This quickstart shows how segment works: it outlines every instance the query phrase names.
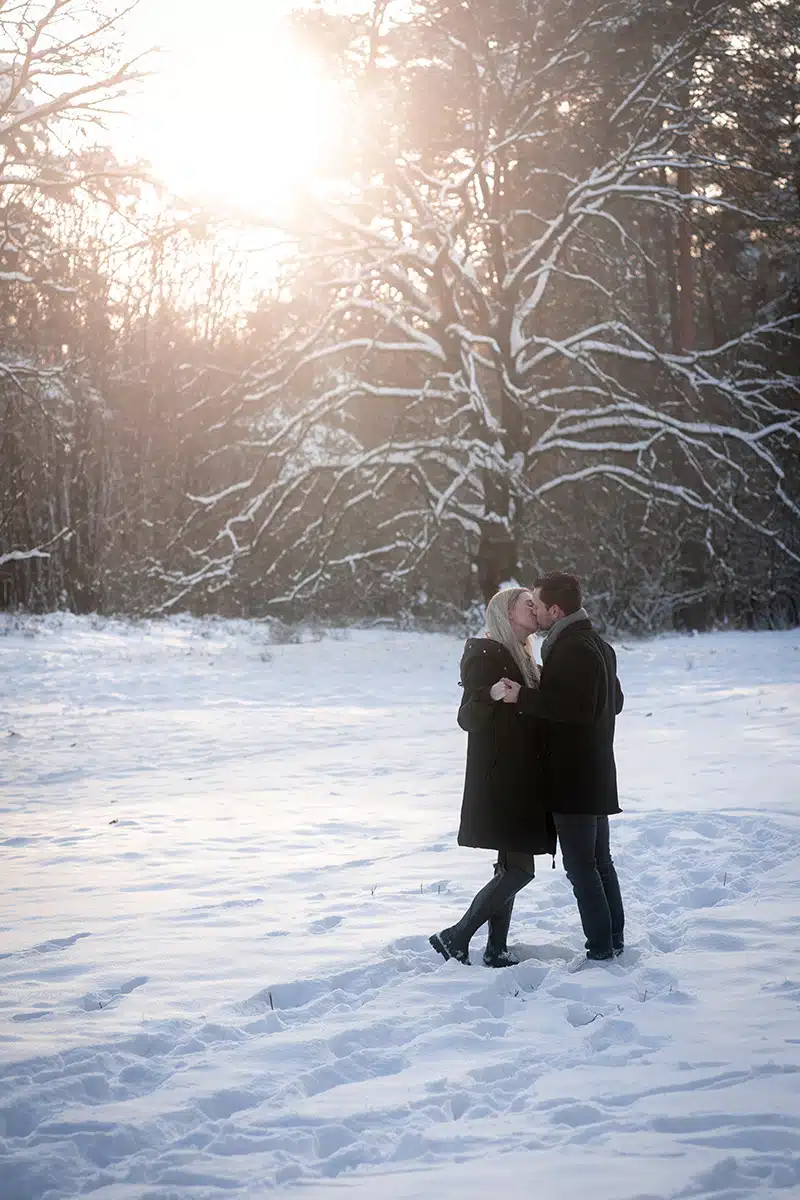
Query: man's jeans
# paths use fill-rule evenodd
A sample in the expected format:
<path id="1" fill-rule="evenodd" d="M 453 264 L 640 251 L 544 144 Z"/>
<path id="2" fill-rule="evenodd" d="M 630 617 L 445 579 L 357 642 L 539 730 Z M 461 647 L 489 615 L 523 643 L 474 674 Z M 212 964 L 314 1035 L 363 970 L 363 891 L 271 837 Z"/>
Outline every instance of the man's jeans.
<path id="1" fill-rule="evenodd" d="M 587 956 L 594 959 L 610 958 L 624 947 L 624 913 L 618 880 L 610 852 L 609 823 L 607 816 L 600 816 L 553 813 L 566 874 L 573 887 L 586 940 Z"/>

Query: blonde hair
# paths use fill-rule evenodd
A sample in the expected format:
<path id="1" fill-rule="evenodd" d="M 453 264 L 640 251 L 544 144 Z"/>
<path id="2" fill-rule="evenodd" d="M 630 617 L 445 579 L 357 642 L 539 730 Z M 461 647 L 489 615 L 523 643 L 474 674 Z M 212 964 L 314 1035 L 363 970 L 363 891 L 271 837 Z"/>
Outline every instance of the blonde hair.
<path id="1" fill-rule="evenodd" d="M 539 669 L 534 659 L 529 639 L 525 643 L 524 647 L 519 641 L 510 623 L 510 612 L 520 596 L 531 589 L 517 587 L 504 589 L 496 593 L 489 602 L 486 609 L 486 628 L 487 636 L 505 646 L 519 668 L 527 686 L 537 687 L 539 679 Z"/>

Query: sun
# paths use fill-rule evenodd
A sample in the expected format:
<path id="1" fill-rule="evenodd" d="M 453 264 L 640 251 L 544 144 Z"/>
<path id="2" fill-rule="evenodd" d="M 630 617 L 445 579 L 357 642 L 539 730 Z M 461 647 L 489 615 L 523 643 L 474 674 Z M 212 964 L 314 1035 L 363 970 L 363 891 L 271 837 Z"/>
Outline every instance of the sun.
<path id="1" fill-rule="evenodd" d="M 340 125 L 339 99 L 335 83 L 292 33 L 284 20 L 286 7 L 277 0 L 229 0 L 223 7 L 198 4 L 195 0 L 170 0 L 170 4 L 143 4 L 139 18 L 154 40 L 162 44 L 156 75 L 147 82 L 135 122 L 135 147 L 169 188 L 184 197 L 263 213 L 282 209 L 329 164 Z"/>

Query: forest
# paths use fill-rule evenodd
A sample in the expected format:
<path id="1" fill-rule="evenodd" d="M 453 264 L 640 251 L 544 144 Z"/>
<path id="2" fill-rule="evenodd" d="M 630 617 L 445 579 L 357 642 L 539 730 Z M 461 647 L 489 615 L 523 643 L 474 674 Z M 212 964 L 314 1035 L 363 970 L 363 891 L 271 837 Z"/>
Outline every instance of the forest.
<path id="1" fill-rule="evenodd" d="M 147 164 L 117 150 L 114 124 L 134 89 L 146 89 L 158 62 L 127 49 L 125 8 L 97 0 L 11 0 L 0 5 L 0 608 L 150 616 L 178 613 L 456 626 L 503 583 L 562 566 L 580 574 L 590 607 L 604 627 L 639 633 L 720 626 L 774 628 L 800 624 L 800 42 L 794 0 L 376 0 L 353 6 L 318 0 L 291 13 L 292 31 L 338 87 L 345 118 L 324 167 L 281 215 L 241 202 L 225 209 L 173 194 Z M 264 144 L 253 148 L 278 175 L 283 167 Z"/>

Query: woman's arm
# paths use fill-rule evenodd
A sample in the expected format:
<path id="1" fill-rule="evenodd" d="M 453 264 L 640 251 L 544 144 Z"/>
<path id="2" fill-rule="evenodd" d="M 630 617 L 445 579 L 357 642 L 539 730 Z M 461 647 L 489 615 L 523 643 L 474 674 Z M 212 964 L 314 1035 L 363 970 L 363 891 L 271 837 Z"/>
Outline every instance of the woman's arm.
<path id="1" fill-rule="evenodd" d="M 493 699 L 490 693 L 494 684 L 498 682 L 504 672 L 495 655 L 489 652 L 470 656 L 462 666 L 462 679 L 464 694 L 458 713 L 458 725 L 467 732 L 476 732 L 489 727 L 497 701 Z"/>

